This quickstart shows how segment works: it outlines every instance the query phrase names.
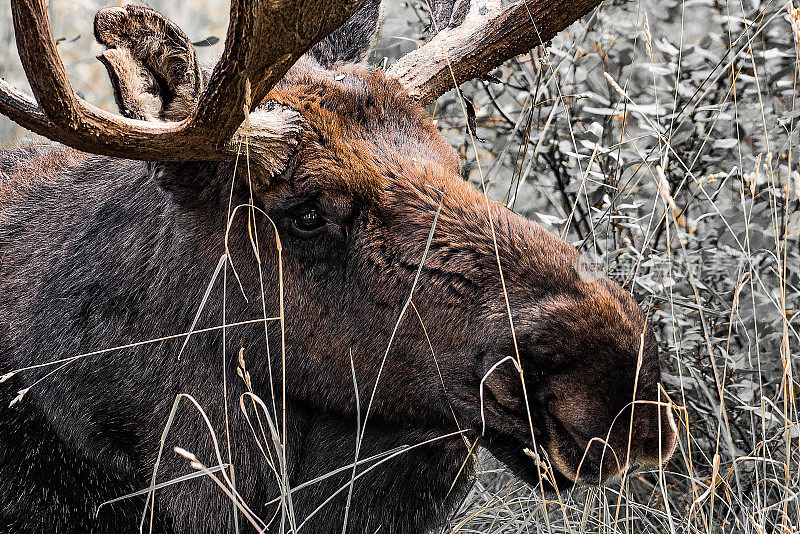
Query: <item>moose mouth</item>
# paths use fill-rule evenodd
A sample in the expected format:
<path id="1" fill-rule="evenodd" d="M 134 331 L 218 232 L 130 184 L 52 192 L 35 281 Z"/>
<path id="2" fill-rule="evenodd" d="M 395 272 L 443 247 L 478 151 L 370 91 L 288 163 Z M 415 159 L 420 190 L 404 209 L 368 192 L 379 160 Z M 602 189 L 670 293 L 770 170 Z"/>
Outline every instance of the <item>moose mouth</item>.
<path id="1" fill-rule="evenodd" d="M 546 493 L 552 493 L 574 487 L 576 483 L 573 479 L 560 472 L 556 466 L 544 460 L 535 452 L 536 448 L 530 443 L 505 434 L 492 432 L 487 429 L 485 446 L 495 457 L 531 487 L 540 488 Z"/>

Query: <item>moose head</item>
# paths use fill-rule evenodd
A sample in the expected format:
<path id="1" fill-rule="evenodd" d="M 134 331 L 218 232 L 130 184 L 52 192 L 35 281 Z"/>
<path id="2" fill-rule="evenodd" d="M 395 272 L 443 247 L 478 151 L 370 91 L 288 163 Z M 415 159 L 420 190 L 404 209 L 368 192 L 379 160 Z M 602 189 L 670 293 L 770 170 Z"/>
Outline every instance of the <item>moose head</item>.
<path id="1" fill-rule="evenodd" d="M 0 360 L 12 406 L 1 411 L 0 478 L 8 507 L 0 513 L 0 523 L 22 533 L 40 530 L 114 532 L 138 525 L 147 506 L 157 532 L 226 532 L 241 520 L 272 533 L 310 523 L 309 532 L 370 532 L 422 532 L 440 523 L 467 489 L 475 444 L 484 446 L 528 483 L 551 492 L 579 483 L 600 484 L 636 465 L 658 467 L 668 459 L 676 443 L 676 426 L 660 392 L 657 341 L 633 298 L 558 238 L 462 181 L 457 156 L 423 108 L 456 83 L 487 72 L 506 59 L 549 38 L 598 2 L 525 0 L 504 8 L 495 2 L 434 2 L 434 38 L 384 72 L 363 67 L 380 8 L 377 1 L 233 2 L 224 55 L 209 76 L 200 66 L 188 36 L 154 10 L 130 6 L 101 10 L 94 26 L 122 117 L 96 109 L 73 94 L 52 40 L 44 0 L 11 0 L 19 51 L 38 104 L 0 80 L 0 113 L 72 149 L 49 147 L 1 154 L 0 169 L 11 178 L 25 173 L 33 183 L 0 209 Z M 201 480 L 156 486 L 192 471 L 184 456 L 198 466 L 221 464 Z M 187 394 L 204 415 L 169 411 L 178 394 Z M 147 503 L 135 497 L 98 505 L 149 486 Z M 180 446 L 183 456 L 159 453 L 159 443 Z"/>

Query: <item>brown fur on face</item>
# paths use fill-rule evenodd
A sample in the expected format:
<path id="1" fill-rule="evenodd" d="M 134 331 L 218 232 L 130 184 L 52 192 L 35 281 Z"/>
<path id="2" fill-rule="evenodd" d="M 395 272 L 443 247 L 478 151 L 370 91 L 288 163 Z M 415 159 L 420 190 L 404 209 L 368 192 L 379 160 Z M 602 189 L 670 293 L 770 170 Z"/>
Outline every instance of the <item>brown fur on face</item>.
<path id="1" fill-rule="evenodd" d="M 409 166 L 436 169 L 438 175 L 450 178 L 458 171 L 458 160 L 455 153 L 420 107 L 406 97 L 399 83 L 378 72 L 369 73 L 358 67 L 342 68 L 335 70 L 325 69 L 309 58 L 297 64 L 267 98 L 301 111 L 306 123 L 305 152 L 303 159 L 324 170 L 325 180 L 339 181 L 354 192 L 374 199 L 385 182 L 386 175 L 401 173 L 403 168 Z M 327 165 L 334 165 L 335 171 L 328 170 Z"/>
<path id="2" fill-rule="evenodd" d="M 258 192 L 258 199 L 278 227 L 284 249 L 289 329 L 297 343 L 289 349 L 294 395 L 339 411 L 350 402 L 349 355 L 353 354 L 366 385 L 379 378 L 384 386 L 377 398 L 378 414 L 388 420 L 443 425 L 454 410 L 462 422 L 477 430 L 486 425 L 485 443 L 498 457 L 531 482 L 538 481 L 538 469 L 522 451 L 542 446 L 560 474 L 560 484 L 603 481 L 633 463 L 652 465 L 670 457 L 676 434 L 666 409 L 656 407 L 659 368 L 656 344 L 637 305 L 621 287 L 591 269 L 573 248 L 537 225 L 490 201 L 459 177 L 456 155 L 421 108 L 411 102 L 394 82 L 380 73 L 353 69 L 327 70 L 310 61 L 296 66 L 268 99 L 298 110 L 304 117 L 304 136 L 286 174 Z M 296 214 L 310 207 L 322 214 L 327 226 L 315 237 L 298 237 L 292 229 Z M 486 378 L 481 418 L 480 383 L 494 364 L 508 356 L 518 357 L 525 377 L 525 390 L 510 361 Z M 401 319 L 394 339 L 390 333 L 413 286 L 414 313 Z M 326 368 L 327 379 L 318 384 L 309 379 L 321 365 Z M 635 401 L 633 435 L 628 456 L 630 405 Z M 600 437 L 621 459 L 618 463 L 597 443 Z M 502 289 L 497 260 L 503 269 L 506 294 Z M 424 249 L 435 220 L 435 229 L 429 250 Z M 515 327 L 511 335 L 506 295 Z M 385 361 L 382 356 L 391 338 L 393 346 Z"/>

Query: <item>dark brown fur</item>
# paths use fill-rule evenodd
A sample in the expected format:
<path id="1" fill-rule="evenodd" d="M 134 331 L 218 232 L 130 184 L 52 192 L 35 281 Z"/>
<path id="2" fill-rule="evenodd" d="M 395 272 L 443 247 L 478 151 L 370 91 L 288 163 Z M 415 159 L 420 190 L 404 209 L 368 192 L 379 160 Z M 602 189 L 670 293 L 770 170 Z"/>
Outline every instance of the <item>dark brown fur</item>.
<path id="1" fill-rule="evenodd" d="M 56 149 L 44 146 L 33 146 L 14 152 L 0 152 L 0 210 L 23 197 L 28 188 L 40 181 L 47 181 L 53 179 L 62 168 L 77 165 L 86 159 L 88 155 L 66 147 Z"/>

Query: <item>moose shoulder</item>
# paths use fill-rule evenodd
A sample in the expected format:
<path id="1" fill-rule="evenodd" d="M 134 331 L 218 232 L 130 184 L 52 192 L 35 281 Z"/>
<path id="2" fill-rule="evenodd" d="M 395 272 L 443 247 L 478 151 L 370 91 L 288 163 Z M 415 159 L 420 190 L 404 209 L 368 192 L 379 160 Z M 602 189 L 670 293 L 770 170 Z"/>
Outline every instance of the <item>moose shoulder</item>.
<path id="1" fill-rule="evenodd" d="M 4 407 L 0 409 L 0 527 L 5 532 L 134 532 L 145 520 L 155 533 L 267 531 L 343 532 L 420 533 L 440 525 L 469 488 L 475 442 L 487 448 L 525 481 L 548 491 L 603 482 L 633 465 L 657 467 L 670 457 L 676 441 L 676 427 L 658 392 L 660 374 L 656 342 L 638 306 L 620 286 L 585 267 L 575 249 L 475 190 L 459 177 L 457 156 L 420 106 L 444 92 L 443 71 L 461 80 L 487 71 L 532 42 L 532 24 L 549 36 L 588 10 L 594 2 L 525 2 L 506 8 L 488 4 L 434 3 L 439 42 L 453 43 L 453 63 L 441 65 L 436 49 L 421 49 L 386 73 L 362 68 L 378 15 L 378 2 L 254 3 L 247 9 L 234 0 L 226 52 L 211 76 L 201 71 L 189 40 L 179 28 L 152 10 L 135 7 L 104 9 L 96 17 L 95 30 L 123 118 L 99 112 L 75 97 L 65 78 L 35 72 L 37 66 L 61 67 L 54 46 L 43 44 L 20 52 L 40 106 L 0 81 L 0 110 L 26 126 L 72 147 L 29 148 L 0 153 L 0 367 Z M 282 57 L 258 31 L 266 20 L 310 21 L 313 9 L 344 14 L 304 33 Z M 13 0 L 19 46 L 49 32 L 43 1 Z M 517 21 L 481 42 L 495 52 L 480 60 L 462 48 L 502 21 Z M 267 71 L 247 58 L 277 58 Z M 213 472 L 186 480 L 205 466 Z M 158 489 L 117 500 L 157 484 Z"/>

